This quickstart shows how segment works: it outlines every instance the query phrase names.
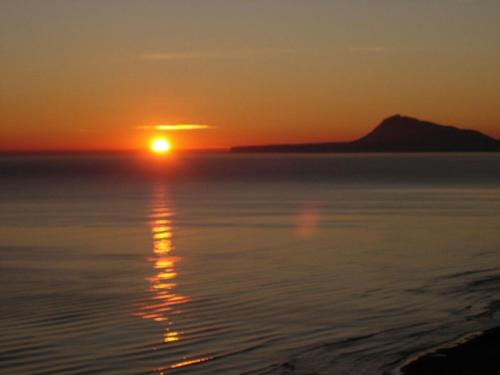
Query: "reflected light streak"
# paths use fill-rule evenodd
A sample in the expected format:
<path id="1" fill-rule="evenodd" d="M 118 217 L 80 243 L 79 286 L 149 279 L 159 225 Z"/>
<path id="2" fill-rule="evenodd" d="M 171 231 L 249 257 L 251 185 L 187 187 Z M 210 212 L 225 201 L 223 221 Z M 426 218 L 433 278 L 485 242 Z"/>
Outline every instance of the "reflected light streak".
<path id="1" fill-rule="evenodd" d="M 149 283 L 148 290 L 150 297 L 139 307 L 139 311 L 136 315 L 144 319 L 154 321 L 162 326 L 163 333 L 162 344 L 169 344 L 181 340 L 181 332 L 175 331 L 171 329 L 172 323 L 171 316 L 178 312 L 179 305 L 189 302 L 190 298 L 175 293 L 177 273 L 175 269 L 175 265 L 181 258 L 170 255 L 174 249 L 173 240 L 172 217 L 172 212 L 168 204 L 163 188 L 159 187 L 155 190 L 153 197 L 153 202 L 149 219 L 152 241 L 152 256 L 148 257 L 147 261 L 151 264 L 154 274 L 146 279 Z"/>
<path id="2" fill-rule="evenodd" d="M 169 367 L 172 369 L 179 368 L 191 365 L 197 364 L 208 361 L 214 358 L 215 357 L 201 357 L 203 358 L 191 359 L 193 360 L 188 360 L 181 362 L 178 363 L 171 366 Z"/>
<path id="3" fill-rule="evenodd" d="M 320 212 L 318 204 L 307 204 L 300 212 L 298 218 L 297 227 L 297 231 L 299 235 L 307 237 L 313 235 L 316 231 L 318 227 L 320 218 Z"/>

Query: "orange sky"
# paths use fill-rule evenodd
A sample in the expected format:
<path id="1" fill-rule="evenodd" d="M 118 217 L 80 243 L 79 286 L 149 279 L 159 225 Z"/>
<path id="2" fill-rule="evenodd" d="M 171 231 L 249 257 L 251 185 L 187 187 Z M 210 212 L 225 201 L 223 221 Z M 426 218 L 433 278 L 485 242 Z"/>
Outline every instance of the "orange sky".
<path id="1" fill-rule="evenodd" d="M 331 141 L 350 140 L 364 135 L 386 117 L 398 113 L 442 123 L 477 129 L 500 139 L 500 22 L 500 2 L 493 0 L 443 0 L 436 3 L 388 0 L 370 1 L 260 1 L 215 0 L 211 1 L 87 1 L 83 2 L 3 0 L 0 4 L 0 51 L 2 74 L 0 93 L 0 150 L 80 149 L 117 149 L 144 148 L 157 132 L 149 128 L 158 124 L 205 124 L 210 128 L 165 132 L 176 148 L 216 148 L 244 144 Z"/>

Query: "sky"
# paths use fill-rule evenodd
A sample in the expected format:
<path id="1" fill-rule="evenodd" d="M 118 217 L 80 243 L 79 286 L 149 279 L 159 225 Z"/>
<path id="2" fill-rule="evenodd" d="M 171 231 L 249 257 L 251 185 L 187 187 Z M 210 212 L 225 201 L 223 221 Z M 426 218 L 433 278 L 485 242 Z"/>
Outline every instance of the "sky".
<path id="1" fill-rule="evenodd" d="M 137 1 L 1 0 L 0 5 L 0 150 L 95 150 L 142 149 L 153 135 L 161 133 L 169 137 L 176 148 L 223 148 L 235 145 L 300 142 L 346 141 L 361 137 L 385 118 L 395 114 L 407 115 L 440 123 L 476 129 L 500 139 L 500 0 L 189 0 Z M 181 130 L 156 130 L 155 125 L 201 125 Z"/>

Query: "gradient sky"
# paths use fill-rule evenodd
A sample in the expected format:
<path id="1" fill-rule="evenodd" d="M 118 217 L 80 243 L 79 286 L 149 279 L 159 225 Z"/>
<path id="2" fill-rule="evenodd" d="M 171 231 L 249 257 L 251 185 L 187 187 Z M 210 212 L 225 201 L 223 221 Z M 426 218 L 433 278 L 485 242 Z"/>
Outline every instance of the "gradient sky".
<path id="1" fill-rule="evenodd" d="M 224 147 L 243 144 L 330 141 L 350 140 L 364 135 L 384 118 L 397 113 L 448 124 L 478 129 L 500 139 L 500 1 L 496 0 L 249 0 L 109 1 L 1 0 L 0 5 L 0 63 L 2 78 L 0 89 L 0 149 L 116 149 L 145 147 L 157 124 L 202 124 L 210 127 L 167 133 L 177 148 Z"/>

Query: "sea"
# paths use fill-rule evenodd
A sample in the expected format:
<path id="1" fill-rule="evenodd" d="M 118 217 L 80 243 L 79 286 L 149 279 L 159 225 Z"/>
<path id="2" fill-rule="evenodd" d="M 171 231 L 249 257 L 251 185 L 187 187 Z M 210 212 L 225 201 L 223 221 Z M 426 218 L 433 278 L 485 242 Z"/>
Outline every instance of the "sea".
<path id="1" fill-rule="evenodd" d="M 500 154 L 288 154 L 174 153 L 162 156 L 135 154 L 102 154 L 2 155 L 0 164 L 0 374 L 395 374 L 403 363 L 428 350 L 500 324 Z"/>

